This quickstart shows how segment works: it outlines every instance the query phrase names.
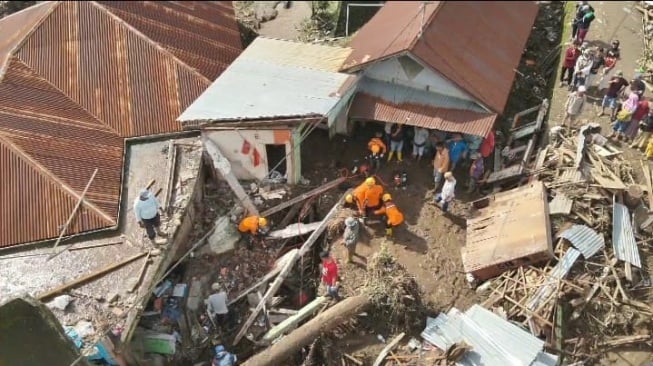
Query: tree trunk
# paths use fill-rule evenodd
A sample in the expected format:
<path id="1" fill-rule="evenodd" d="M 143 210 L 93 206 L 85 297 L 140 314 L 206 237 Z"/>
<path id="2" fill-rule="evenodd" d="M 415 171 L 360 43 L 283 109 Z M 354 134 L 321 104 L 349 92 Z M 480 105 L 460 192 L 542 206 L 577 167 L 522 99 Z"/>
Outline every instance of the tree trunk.
<path id="1" fill-rule="evenodd" d="M 359 295 L 345 299 L 325 311 L 292 332 L 273 345 L 252 357 L 243 364 L 243 366 L 270 366 L 282 364 L 287 358 L 313 342 L 313 340 L 325 332 L 328 332 L 357 314 L 370 304 L 370 299 L 366 296 Z"/>

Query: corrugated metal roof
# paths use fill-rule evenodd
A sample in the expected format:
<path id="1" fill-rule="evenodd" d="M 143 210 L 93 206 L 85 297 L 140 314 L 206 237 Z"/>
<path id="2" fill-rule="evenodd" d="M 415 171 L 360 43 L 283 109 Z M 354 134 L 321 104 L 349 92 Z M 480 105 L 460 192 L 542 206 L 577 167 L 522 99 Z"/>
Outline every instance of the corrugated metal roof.
<path id="1" fill-rule="evenodd" d="M 560 237 L 564 238 L 570 241 L 573 246 L 581 252 L 586 259 L 587 259 L 593 256 L 605 246 L 604 237 L 592 229 L 584 225 L 573 225 L 573 226 L 561 233 Z"/>
<path id="2" fill-rule="evenodd" d="M 342 73 L 321 70 L 313 67 L 325 67 L 322 61 L 311 61 L 310 48 L 303 49 L 303 55 L 297 58 L 297 62 L 289 62 L 288 57 L 268 56 L 272 51 L 269 39 L 256 39 L 238 59 L 189 107 L 177 118 L 180 122 L 259 119 L 266 118 L 278 118 L 300 116 L 323 116 L 328 114 L 340 100 L 342 87 L 354 76 Z M 277 53 L 286 54 L 286 47 L 291 54 L 302 50 L 296 42 L 275 40 Z M 337 56 L 342 54 L 343 50 L 336 47 L 330 47 L 312 55 L 317 58 L 322 57 L 330 50 Z"/>
<path id="3" fill-rule="evenodd" d="M 530 366 L 556 366 L 558 362 L 558 356 L 544 352 L 540 352 L 535 360 Z"/>
<path id="4" fill-rule="evenodd" d="M 571 211 L 573 203 L 573 200 L 568 198 L 567 196 L 562 193 L 557 193 L 553 200 L 549 202 L 549 215 L 564 214 L 569 214 Z"/>
<path id="5" fill-rule="evenodd" d="M 448 329 L 448 317 L 446 313 L 441 313 L 435 318 L 427 317 L 427 323 L 425 328 L 421 335 L 421 337 L 442 350 L 446 351 L 457 342 L 458 336 L 453 336 L 457 334 L 453 329 Z"/>
<path id="6" fill-rule="evenodd" d="M 364 27 L 354 37 L 350 45 L 354 50 L 343 66 L 346 70 L 356 70 L 373 61 L 409 52 L 496 112 L 503 112 L 510 93 L 515 75 L 514 70 L 519 64 L 522 53 L 538 12 L 537 4 L 531 1 L 513 2 L 489 1 L 480 6 L 478 2 L 466 1 L 445 1 L 426 3 L 419 1 L 388 1 Z M 460 20 L 464 13 L 464 21 Z"/>
<path id="7" fill-rule="evenodd" d="M 539 308 L 540 305 L 549 299 L 558 285 L 560 280 L 566 276 L 582 253 L 574 248 L 569 248 L 564 255 L 548 274 L 546 284 L 540 287 L 535 294 L 531 297 L 527 303 L 528 310 L 534 311 Z"/>
<path id="8" fill-rule="evenodd" d="M 299 67 L 331 72 L 337 73 L 345 60 L 353 50 L 347 47 L 337 47 L 315 44 L 269 38 L 259 36 L 255 40 L 241 55 L 240 58 L 259 61 L 263 60 L 277 65 Z"/>
<path id="9" fill-rule="evenodd" d="M 641 261 L 631 222 L 629 210 L 626 206 L 615 201 L 613 204 L 613 231 L 612 236 L 613 246 L 616 258 L 630 263 L 636 267 L 641 268 Z"/>
<path id="10" fill-rule="evenodd" d="M 408 103 L 398 104 L 358 91 L 352 102 L 349 113 L 350 117 L 376 121 L 405 123 L 409 125 L 452 132 L 456 132 L 481 136 L 486 136 L 492 129 L 497 118 L 496 114 L 487 114 L 463 110 L 432 107 L 423 105 Z"/>
<path id="11" fill-rule="evenodd" d="M 4 74 L 0 76 L 0 144 L 7 164 L 0 165 L 1 175 L 19 182 L 21 177 L 34 184 L 2 184 L 2 196 L 13 198 L 0 200 L 0 247 L 55 238 L 95 168 L 99 170 L 87 194 L 80 217 L 68 233 L 72 234 L 114 226 L 118 218 L 123 162 L 124 138 L 174 132 L 181 129 L 175 119 L 211 82 L 204 76 L 217 72 L 224 60 L 233 59 L 237 53 L 231 45 L 219 46 L 228 34 L 239 34 L 230 4 L 203 4 L 187 2 L 182 5 L 164 2 L 135 4 L 83 2 L 48 2 L 1 19 L 0 61 L 10 51 Z M 204 55 L 214 57 L 219 47 L 225 54 L 203 68 L 186 61 L 194 57 L 192 51 L 207 48 L 206 38 L 217 48 Z M 231 10 L 230 21 L 223 23 L 211 9 Z M 135 14 L 115 10 L 131 20 L 125 21 L 104 6 L 133 10 Z M 174 47 L 186 43 L 190 48 L 181 53 Z M 170 42 L 162 44 L 153 41 L 158 35 Z M 192 33 L 202 31 L 202 42 Z M 31 213 L 35 218 L 25 219 Z M 50 219 L 39 218 L 47 214 Z"/>
<path id="12" fill-rule="evenodd" d="M 457 98 L 434 92 L 412 88 L 405 86 L 381 81 L 366 77 L 363 77 L 358 84 L 357 91 L 365 93 L 398 104 L 410 103 L 448 109 L 456 109 L 472 111 L 487 114 L 487 111 L 480 107 L 477 103 L 467 100 Z"/>
<path id="13" fill-rule="evenodd" d="M 479 305 L 475 304 L 463 314 L 455 308 L 451 309 L 446 316 L 442 317 L 443 322 L 438 324 L 437 328 L 432 332 L 440 334 L 438 342 L 445 340 L 446 346 L 463 340 L 472 347 L 458 362 L 460 366 L 514 365 L 518 366 L 531 365 L 542 352 L 544 342 L 526 331 L 518 327 Z M 447 349 L 437 346 L 442 349 Z"/>

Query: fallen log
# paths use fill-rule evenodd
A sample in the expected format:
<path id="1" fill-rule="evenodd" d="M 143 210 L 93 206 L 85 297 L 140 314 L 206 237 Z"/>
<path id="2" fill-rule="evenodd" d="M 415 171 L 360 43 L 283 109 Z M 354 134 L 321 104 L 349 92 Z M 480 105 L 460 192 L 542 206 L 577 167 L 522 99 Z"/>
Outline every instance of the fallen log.
<path id="1" fill-rule="evenodd" d="M 268 348 L 257 354 L 245 362 L 242 366 L 269 366 L 282 364 L 288 357 L 297 352 L 302 348 L 312 343 L 314 339 L 324 333 L 333 329 L 359 313 L 371 304 L 371 300 L 366 296 L 359 295 L 347 298 L 328 309 L 295 330 L 288 335 L 282 338 L 276 343 Z"/>

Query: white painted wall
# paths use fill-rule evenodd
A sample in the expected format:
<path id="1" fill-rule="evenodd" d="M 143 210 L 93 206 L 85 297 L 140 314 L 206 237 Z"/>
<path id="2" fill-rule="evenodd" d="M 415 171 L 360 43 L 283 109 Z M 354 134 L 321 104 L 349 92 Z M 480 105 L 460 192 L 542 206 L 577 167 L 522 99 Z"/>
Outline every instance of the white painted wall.
<path id="1" fill-rule="evenodd" d="M 285 144 L 286 154 L 291 152 L 292 134 L 292 130 L 269 130 L 206 130 L 202 132 L 211 140 L 218 145 L 222 153 L 231 163 L 234 174 L 238 179 L 249 180 L 262 180 L 268 173 L 268 164 L 265 144 Z M 288 179 L 290 184 L 296 184 L 294 169 L 296 164 L 294 164 L 295 159 L 292 153 L 285 161 Z M 253 150 L 256 148 L 261 158 L 261 162 L 258 166 L 254 166 Z M 242 149 L 245 139 L 250 143 L 250 150 L 248 154 L 243 154 Z"/>
<path id="2" fill-rule="evenodd" d="M 402 85 L 418 89 L 431 91 L 450 96 L 479 103 L 478 101 L 438 73 L 423 65 L 416 58 L 411 58 L 419 63 L 424 69 L 412 78 L 409 78 L 396 56 L 392 58 L 381 62 L 375 63 L 365 70 L 365 75 L 371 78 L 378 80 Z"/>

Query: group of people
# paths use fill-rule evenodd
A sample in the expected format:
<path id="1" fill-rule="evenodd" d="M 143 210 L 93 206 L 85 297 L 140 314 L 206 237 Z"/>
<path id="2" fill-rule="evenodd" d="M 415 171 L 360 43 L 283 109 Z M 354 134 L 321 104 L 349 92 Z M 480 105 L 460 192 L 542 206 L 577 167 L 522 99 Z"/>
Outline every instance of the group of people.
<path id="1" fill-rule="evenodd" d="M 368 177 L 350 193 L 345 196 L 345 203 L 355 208 L 362 218 L 364 223 L 368 217 L 376 216 L 380 217 L 385 224 L 387 236 L 393 236 L 393 228 L 402 224 L 404 220 L 404 216 L 392 199 L 392 196 L 384 190 L 383 186 L 377 183 L 375 177 Z M 350 261 L 352 256 L 349 256 Z"/>

